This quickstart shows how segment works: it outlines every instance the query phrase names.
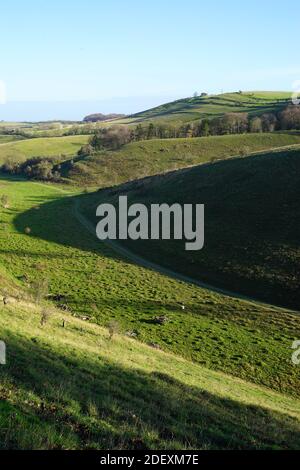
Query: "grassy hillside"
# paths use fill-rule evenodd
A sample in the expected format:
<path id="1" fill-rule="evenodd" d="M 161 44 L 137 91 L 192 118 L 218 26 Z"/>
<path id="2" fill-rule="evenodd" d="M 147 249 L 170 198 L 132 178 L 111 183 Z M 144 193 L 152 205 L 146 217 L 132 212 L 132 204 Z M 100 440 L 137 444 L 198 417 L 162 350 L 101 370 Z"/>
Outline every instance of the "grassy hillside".
<path id="1" fill-rule="evenodd" d="M 90 211 L 97 197 L 89 194 L 69 197 L 55 187 L 34 183 L 2 180 L 0 193 L 8 195 L 11 207 L 1 210 L 0 263 L 20 288 L 25 289 L 37 279 L 48 279 L 51 298 L 58 305 L 79 317 L 88 317 L 92 322 L 104 325 L 113 320 L 117 322 L 121 331 L 128 332 L 142 342 L 154 344 L 166 351 L 172 352 L 214 370 L 218 370 L 291 395 L 299 396 L 299 369 L 291 364 L 291 345 L 293 340 L 300 337 L 300 321 L 298 313 L 261 305 L 232 298 L 172 279 L 148 269 L 140 267 L 119 256 L 109 247 L 101 243 L 82 226 L 74 209 L 76 200 L 84 214 L 86 206 Z M 163 326 L 156 322 L 156 316 L 165 315 L 168 320 Z M 30 228 L 30 234 L 26 234 L 26 228 Z"/>
<path id="2" fill-rule="evenodd" d="M 1 135 L 0 133 L 0 146 L 1 144 L 5 144 L 7 143 L 16 141 L 24 139 L 22 138 L 24 137 L 17 135 Z"/>
<path id="3" fill-rule="evenodd" d="M 143 345 L 137 341 L 118 334 L 110 341 L 107 330 L 54 310 L 45 326 L 40 326 L 41 308 L 26 301 L 15 301 L 12 297 L 9 305 L 0 307 L 0 336 L 7 344 L 7 365 L 0 365 L 0 449 L 238 449 L 300 449 L 300 401 L 211 370 Z"/>
<path id="4" fill-rule="evenodd" d="M 89 140 L 89 136 L 79 136 L 61 137 L 28 139 L 17 142 L 13 142 L 0 145 L 0 164 L 1 164 L 7 161 L 23 161 L 30 157 L 37 156 L 55 156 L 64 154 L 65 155 L 74 156 L 80 148 Z"/>
<path id="5" fill-rule="evenodd" d="M 145 176 L 161 173 L 166 171 L 185 167 L 228 157 L 288 145 L 300 144 L 300 135 L 284 133 L 268 133 L 264 134 L 252 134 L 195 138 L 191 139 L 173 139 L 151 140 L 131 143 L 116 151 L 104 151 L 92 156 L 77 160 L 74 166 L 70 167 L 68 162 L 65 166 L 65 175 L 81 185 L 90 184 L 97 185 L 101 187 L 117 184 Z"/>
<path id="6" fill-rule="evenodd" d="M 139 113 L 133 115 L 126 119 L 121 120 L 120 122 L 132 124 L 150 121 L 171 122 L 190 122 L 197 119 L 208 118 L 219 116 L 225 113 L 234 112 L 247 112 L 253 115 L 259 115 L 269 112 L 275 112 L 279 111 L 288 104 L 291 99 L 292 92 L 244 92 L 242 93 L 228 93 L 217 95 L 211 95 L 203 97 L 191 97 L 164 104 L 155 108 Z"/>
<path id="7" fill-rule="evenodd" d="M 108 192 L 103 191 L 94 197 L 94 205 L 89 214 L 93 218 L 95 206 L 101 201 L 116 200 L 120 194 L 128 194 L 130 202 L 159 203 L 205 203 L 205 245 L 203 250 L 195 252 L 186 252 L 182 241 L 145 241 L 127 242 L 131 249 L 154 261 L 205 282 L 245 294 L 268 302 L 287 306 L 300 310 L 300 293 L 299 289 L 300 267 L 300 217 L 299 213 L 300 195 L 299 177 L 300 171 L 300 149 L 285 150 L 222 161 L 209 165 L 176 172 L 131 183 L 113 191 L 113 196 Z"/>

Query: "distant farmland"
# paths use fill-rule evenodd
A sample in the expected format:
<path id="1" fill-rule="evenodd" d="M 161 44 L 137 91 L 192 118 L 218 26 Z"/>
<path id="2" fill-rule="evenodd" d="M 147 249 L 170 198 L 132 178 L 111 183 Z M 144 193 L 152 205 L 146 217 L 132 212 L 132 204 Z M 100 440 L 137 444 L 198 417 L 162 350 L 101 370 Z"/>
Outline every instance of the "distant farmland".
<path id="1" fill-rule="evenodd" d="M 217 95 L 190 97 L 164 104 L 159 106 L 133 115 L 128 118 L 118 121 L 121 123 L 141 123 L 149 121 L 158 122 L 191 122 L 198 119 L 209 118 L 220 116 L 225 113 L 246 112 L 253 116 L 271 112 L 275 113 L 287 106 L 291 99 L 292 92 L 245 92 L 243 93 L 229 93 Z"/>
<path id="2" fill-rule="evenodd" d="M 44 138 L 25 139 L 17 142 L 11 142 L 1 145 L 0 146 L 0 164 L 9 161 L 23 161 L 30 157 L 39 156 L 51 156 L 62 155 L 71 156 L 75 155 L 82 146 L 88 142 L 89 136 L 81 135 L 75 136 Z"/>

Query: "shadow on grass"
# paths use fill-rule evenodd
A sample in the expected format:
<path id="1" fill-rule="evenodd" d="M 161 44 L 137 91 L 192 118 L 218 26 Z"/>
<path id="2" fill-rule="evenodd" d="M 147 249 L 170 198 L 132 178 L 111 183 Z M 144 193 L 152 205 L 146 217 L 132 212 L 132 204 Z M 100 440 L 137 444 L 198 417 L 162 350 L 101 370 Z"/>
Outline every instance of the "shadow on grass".
<path id="1" fill-rule="evenodd" d="M 44 202 L 15 217 L 14 221 L 14 225 L 17 231 L 23 234 L 28 226 L 31 231 L 29 236 L 69 247 L 76 248 L 82 251 L 109 256 L 120 258 L 96 238 L 96 230 L 94 236 L 77 220 L 74 214 L 74 207 L 76 199 L 81 199 L 87 197 L 86 195 L 72 196 L 64 196 L 60 195 L 54 199 L 53 196 L 39 197 L 31 197 L 29 200 L 39 202 L 44 199 Z M 30 256 L 30 251 L 26 253 Z"/>
<path id="2" fill-rule="evenodd" d="M 82 213 L 96 225 L 96 207 L 101 202 L 108 202 L 122 194 L 130 194 L 129 202 L 156 203 L 171 203 L 193 204 L 197 201 L 205 204 L 205 247 L 198 252 L 186 252 L 183 241 L 139 240 L 126 242 L 126 246 L 137 255 L 182 274 L 206 283 L 266 302 L 290 308 L 299 309 L 299 289 L 295 280 L 299 275 L 298 253 L 299 249 L 299 184 L 300 154 L 298 149 L 256 155 L 246 158 L 237 158 L 198 166 L 144 179 L 108 190 L 90 194 L 58 198 L 41 204 L 38 211 L 34 208 L 19 215 L 14 220 L 16 229 L 23 234 L 27 226 L 31 229 L 30 236 L 112 258 L 124 259 L 102 243 L 77 220 L 74 213 L 75 200 L 79 202 Z"/>
<path id="3" fill-rule="evenodd" d="M 279 448 L 286 449 L 300 449 L 300 424 L 298 420 L 257 406 L 248 406 L 184 384 L 165 373 L 155 371 L 149 374 L 137 369 L 126 369 L 114 362 L 101 357 L 83 356 L 82 351 L 69 349 L 54 351 L 51 346 L 40 343 L 40 338 L 25 339 L 19 336 L 4 335 L 8 352 L 9 364 L 0 369 L 2 383 L 9 381 L 18 391 L 18 397 L 12 402 L 2 387 L 0 448 L 64 448 L 72 442 L 77 448 L 126 449 L 170 449 L 174 448 L 253 449 Z"/>

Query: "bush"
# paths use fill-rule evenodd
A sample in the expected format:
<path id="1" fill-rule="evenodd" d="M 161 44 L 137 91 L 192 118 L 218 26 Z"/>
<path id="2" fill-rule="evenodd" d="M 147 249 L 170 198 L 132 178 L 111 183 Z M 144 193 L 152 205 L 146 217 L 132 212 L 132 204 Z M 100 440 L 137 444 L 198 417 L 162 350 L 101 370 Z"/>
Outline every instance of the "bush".
<path id="1" fill-rule="evenodd" d="M 39 278 L 33 282 L 31 287 L 32 287 L 33 296 L 36 303 L 38 303 L 45 299 L 48 294 L 49 288 L 48 278 Z"/>
<path id="2" fill-rule="evenodd" d="M 94 148 L 91 144 L 87 144 L 82 147 L 81 148 L 78 152 L 78 156 L 88 156 L 93 154 L 95 149 Z M 73 163 L 70 162 L 73 166 L 74 162 L 74 161 L 71 162 Z"/>
<path id="3" fill-rule="evenodd" d="M 93 149 L 98 150 L 106 149 L 115 150 L 119 148 L 132 140 L 132 134 L 127 126 L 112 126 L 112 127 L 100 129 L 90 140 L 89 144 Z"/>
<path id="4" fill-rule="evenodd" d="M 1 170 L 7 173 L 12 174 L 21 174 L 29 178 L 44 180 L 58 180 L 61 176 L 58 170 L 60 169 L 60 165 L 57 164 L 58 156 L 56 159 L 54 158 L 32 157 L 32 158 L 26 160 L 25 162 L 21 163 L 6 162 L 1 168 Z"/>
<path id="5" fill-rule="evenodd" d="M 46 307 L 44 308 L 43 308 L 41 312 L 41 316 L 40 325 L 43 326 L 47 323 L 50 317 L 52 312 L 50 308 Z"/>
<path id="6" fill-rule="evenodd" d="M 1 204 L 4 209 L 10 208 L 9 207 L 9 197 L 6 195 L 2 195 L 1 198 Z"/>
<path id="7" fill-rule="evenodd" d="M 285 130 L 290 130 L 294 129 L 296 130 L 300 130 L 300 106 L 293 105 L 289 106 L 283 111 L 281 112 L 279 117 L 280 123 L 281 128 Z"/>
<path id="8" fill-rule="evenodd" d="M 113 320 L 111 320 L 107 325 L 107 326 L 109 333 L 109 338 L 111 341 L 114 335 L 119 333 L 120 329 L 120 327 L 117 321 Z"/>

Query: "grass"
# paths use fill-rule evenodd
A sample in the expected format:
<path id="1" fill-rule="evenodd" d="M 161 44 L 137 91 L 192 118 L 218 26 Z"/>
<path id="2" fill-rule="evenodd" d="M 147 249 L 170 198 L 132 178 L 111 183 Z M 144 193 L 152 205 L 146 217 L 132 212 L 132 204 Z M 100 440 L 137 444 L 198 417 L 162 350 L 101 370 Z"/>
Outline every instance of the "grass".
<path id="1" fill-rule="evenodd" d="M 40 323 L 40 307 L 24 301 L 12 303 L 0 308 L 0 334 L 7 346 L 7 365 L 0 367 L 0 449 L 210 449 L 300 449 L 300 401 L 229 376 L 205 368 L 177 357 L 154 349 L 118 334 L 109 340 L 107 330 L 54 310 L 47 323 L 42 327 Z M 64 317 L 66 327 L 61 326 Z"/>
<path id="2" fill-rule="evenodd" d="M 71 156 L 75 155 L 80 148 L 88 141 L 89 136 L 80 135 L 78 136 L 43 138 L 27 139 L 17 142 L 10 142 L 0 146 L 0 165 L 7 161 L 20 162 L 25 160 L 28 158 L 38 156 L 58 156 L 62 155 Z"/>
<path id="3" fill-rule="evenodd" d="M 0 133 L 0 145 L 5 144 L 7 143 L 16 141 L 24 139 L 22 138 L 24 137 L 17 135 L 1 135 Z"/>
<path id="4" fill-rule="evenodd" d="M 284 133 L 267 133 L 265 134 L 252 134 L 185 139 L 173 139 L 153 140 L 130 143 L 117 151 L 104 151 L 86 158 L 77 160 L 71 170 L 67 162 L 65 166 L 65 176 L 80 185 L 97 185 L 101 187 L 109 186 L 127 181 L 176 169 L 207 162 L 217 159 L 223 159 L 235 155 L 247 154 L 253 151 L 259 151 L 282 146 L 300 144 L 300 135 Z"/>
<path id="5" fill-rule="evenodd" d="M 299 134 L 267 134 L 139 142 L 128 145 L 116 152 L 107 152 L 77 161 L 68 176 L 77 184 L 111 186 L 139 177 L 209 162 L 214 163 L 139 181 L 108 191 L 80 195 L 79 190 L 9 178 L 0 178 L 0 195 L 8 195 L 9 207 L 0 209 L 0 294 L 8 297 L 8 305 L 0 304 L 0 339 L 7 343 L 7 365 L 0 367 L 0 449 L 300 449 L 300 417 L 299 368 L 291 363 L 292 342 L 300 337 L 300 312 L 226 296 L 179 281 L 136 265 L 118 255 L 86 230 L 76 218 L 75 202 L 86 217 L 94 221 L 95 207 L 103 200 L 113 200 L 125 190 L 133 201 L 203 202 L 207 205 L 206 234 L 208 245 L 201 253 L 185 253 L 179 244 L 138 244 L 131 248 L 146 256 L 181 272 L 222 285 L 298 308 L 299 250 L 299 150 L 293 149 L 240 158 L 243 154 L 300 143 Z M 132 122 L 156 118 L 190 120 L 231 110 L 248 110 L 254 114 L 282 108 L 288 95 L 275 93 L 247 93 L 181 101 L 133 118 Z M 0 159 L 23 159 L 33 156 L 73 155 L 87 141 L 88 135 L 64 138 L 34 139 L 0 145 Z M 49 298 L 39 306 L 32 301 L 32 290 L 35 282 L 42 279 L 49 281 Z M 110 340 L 106 325 L 114 321 L 119 332 Z M 46 325 L 40 326 L 43 308 L 50 312 Z M 155 317 L 166 316 L 166 324 L 157 324 Z"/>
<path id="6" fill-rule="evenodd" d="M 20 122 L 14 122 L 4 121 L 0 121 L 0 128 L 11 128 L 16 129 L 14 128 L 28 127 L 29 125 L 28 123 Z"/>
<path id="7" fill-rule="evenodd" d="M 211 369 L 221 371 L 294 396 L 299 396 L 299 371 L 291 362 L 291 343 L 300 336 L 300 322 L 298 313 L 231 298 L 183 283 L 135 265 L 118 256 L 83 228 L 74 216 L 74 200 L 78 199 L 83 209 L 93 201 L 94 195 L 74 195 L 67 198 L 65 193 L 49 185 L 2 179 L 0 193 L 9 195 L 10 208 L 1 212 L 0 264 L 23 290 L 37 278 L 48 278 L 51 295 L 62 297 L 56 304 L 67 306 L 70 312 L 79 317 L 87 316 L 91 321 L 103 326 L 112 320 L 117 321 L 122 331 L 133 331 L 137 338 L 144 343 L 155 343 L 168 352 L 172 352 Z M 154 320 L 157 315 L 165 315 L 170 320 L 164 325 L 157 325 Z M 25 234 L 26 227 L 31 227 L 30 235 Z"/>
<path id="8" fill-rule="evenodd" d="M 240 93 L 228 93 L 217 95 L 211 95 L 204 97 L 189 97 L 165 104 L 133 115 L 126 119 L 122 119 L 119 123 L 125 123 L 132 124 L 152 122 L 171 123 L 190 122 L 204 118 L 210 118 L 219 116 L 225 113 L 236 112 L 246 112 L 253 116 L 271 112 L 277 112 L 283 109 L 291 100 L 292 92 L 249 92 Z"/>
<path id="9" fill-rule="evenodd" d="M 107 190 L 90 197 L 90 207 L 85 203 L 86 210 L 90 218 L 94 220 L 95 208 L 101 201 L 117 203 L 117 198 L 122 194 L 128 194 L 129 203 L 140 202 L 147 204 L 156 203 L 205 204 L 205 245 L 201 251 L 185 251 L 184 241 L 145 240 L 127 241 L 128 245 L 132 250 L 157 263 L 210 284 L 239 292 L 267 302 L 300 310 L 299 271 L 300 250 L 299 241 L 300 236 L 299 197 L 300 149 L 291 149 L 283 151 L 277 151 L 217 162 L 210 165 L 197 167 L 143 180 L 115 188 L 113 192 Z"/>

